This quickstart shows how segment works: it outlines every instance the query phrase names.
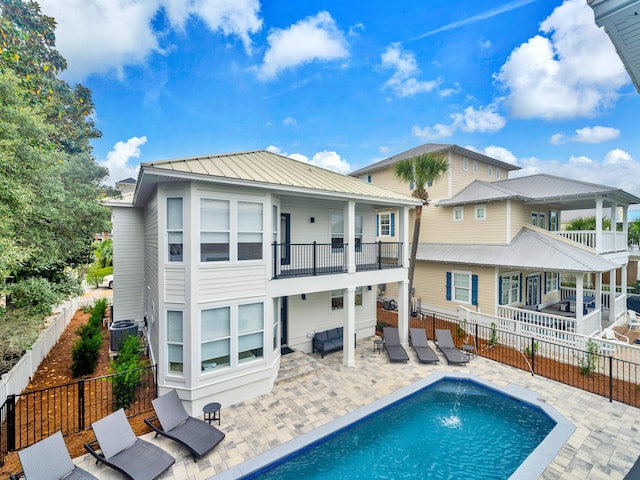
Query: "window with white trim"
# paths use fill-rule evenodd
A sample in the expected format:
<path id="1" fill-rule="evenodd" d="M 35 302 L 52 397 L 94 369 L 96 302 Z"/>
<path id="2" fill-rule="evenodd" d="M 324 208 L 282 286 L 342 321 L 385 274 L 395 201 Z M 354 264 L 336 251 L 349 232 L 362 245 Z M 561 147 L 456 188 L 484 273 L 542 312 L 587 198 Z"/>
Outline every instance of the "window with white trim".
<path id="1" fill-rule="evenodd" d="M 558 212 L 555 210 L 550 210 L 549 215 L 549 231 L 558 231 Z"/>
<path id="2" fill-rule="evenodd" d="M 344 294 L 343 290 L 333 290 L 335 291 L 331 291 L 331 310 L 336 310 L 343 309 L 344 307 Z"/>
<path id="3" fill-rule="evenodd" d="M 472 167 L 473 173 L 476 174 L 478 173 L 478 162 L 477 160 L 473 160 Z"/>
<path id="4" fill-rule="evenodd" d="M 363 304 L 363 297 L 364 287 L 360 286 L 361 287 L 356 287 L 355 292 L 355 298 L 354 300 L 355 306 L 362 306 Z"/>
<path id="5" fill-rule="evenodd" d="M 378 236 L 382 236 L 386 237 L 391 236 L 391 213 L 379 213 L 378 216 Z"/>
<path id="6" fill-rule="evenodd" d="M 490 179 L 493 175 L 493 169 L 491 165 L 487 165 L 487 175 Z"/>
<path id="7" fill-rule="evenodd" d="M 278 306 L 276 301 L 276 307 L 274 308 L 273 317 L 272 333 L 273 347 L 274 351 L 278 349 L 279 345 L 279 311 Z"/>
<path id="8" fill-rule="evenodd" d="M 355 252 L 362 252 L 363 229 L 363 215 L 355 215 Z"/>
<path id="9" fill-rule="evenodd" d="M 238 305 L 238 363 L 242 363 L 258 359 L 263 357 L 263 350 L 264 308 L 264 304 L 261 302 L 257 303 Z"/>
<path id="10" fill-rule="evenodd" d="M 520 285 L 520 273 L 506 273 L 501 275 L 501 294 L 502 296 L 501 301 L 501 305 L 508 305 L 520 302 L 519 301 Z"/>
<path id="11" fill-rule="evenodd" d="M 330 215 L 331 229 L 331 243 L 333 251 L 337 251 L 342 249 L 344 244 L 344 224 L 343 220 L 344 218 L 342 213 L 333 213 Z"/>
<path id="12" fill-rule="evenodd" d="M 230 205 L 229 201 L 206 198 L 200 198 L 200 262 L 228 261 L 230 253 Z"/>
<path id="13" fill-rule="evenodd" d="M 558 290 L 558 274 L 555 272 L 547 272 L 546 275 L 546 286 L 545 291 L 546 293 Z"/>
<path id="14" fill-rule="evenodd" d="M 501 169 L 498 167 L 496 167 L 496 179 L 500 179 L 501 177 Z"/>
<path id="15" fill-rule="evenodd" d="M 462 167 L 463 171 L 468 171 L 468 159 L 465 157 L 463 157 L 462 162 Z"/>
<path id="16" fill-rule="evenodd" d="M 531 225 L 536 226 L 537 226 L 538 222 L 538 216 L 537 212 L 533 212 L 532 210 L 531 215 L 531 222 L 530 220 Z"/>
<path id="17" fill-rule="evenodd" d="M 169 262 L 183 262 L 183 199 L 180 197 L 171 197 L 167 199 L 167 216 L 166 220 L 168 248 L 168 256 Z"/>
<path id="18" fill-rule="evenodd" d="M 237 203 L 237 218 L 238 232 L 237 257 L 239 261 L 246 260 L 258 260 L 262 259 L 263 247 L 263 207 L 262 203 L 239 201 Z"/>
<path id="19" fill-rule="evenodd" d="M 486 205 L 478 205 L 474 207 L 475 220 L 485 220 L 487 216 L 486 207 L 487 209 Z"/>
<path id="20" fill-rule="evenodd" d="M 452 296 L 453 300 L 464 303 L 471 303 L 471 290 L 472 286 L 471 282 L 472 280 L 472 276 L 470 273 L 462 272 L 455 272 L 454 270 L 453 275 Z"/>
<path id="21" fill-rule="evenodd" d="M 168 310 L 166 319 L 167 325 L 167 374 L 184 375 L 184 360 L 183 355 L 184 351 L 183 336 L 183 312 Z"/>
<path id="22" fill-rule="evenodd" d="M 545 229 L 546 229 L 546 217 L 545 213 L 541 212 L 539 212 L 538 215 L 538 227 Z"/>
<path id="23" fill-rule="evenodd" d="M 230 366 L 231 362 L 231 307 L 227 306 L 225 307 L 201 310 L 201 347 L 200 351 L 201 363 L 201 371 L 205 372 Z"/>
<path id="24" fill-rule="evenodd" d="M 464 207 L 455 207 L 453 210 L 453 220 L 456 221 L 463 221 L 464 219 Z"/>

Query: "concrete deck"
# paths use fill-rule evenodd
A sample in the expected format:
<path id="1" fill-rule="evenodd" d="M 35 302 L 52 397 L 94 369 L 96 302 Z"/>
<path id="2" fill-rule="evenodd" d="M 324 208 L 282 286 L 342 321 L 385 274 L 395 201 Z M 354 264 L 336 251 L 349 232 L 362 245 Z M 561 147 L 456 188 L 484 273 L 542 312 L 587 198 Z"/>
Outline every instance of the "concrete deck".
<path id="1" fill-rule="evenodd" d="M 542 475 L 542 479 L 622 479 L 640 454 L 640 410 L 549 380 L 482 358 L 475 358 L 466 366 L 448 366 L 442 355 L 440 365 L 419 364 L 413 350 L 407 349 L 411 358 L 407 364 L 390 364 L 386 352 L 374 353 L 372 338 L 359 340 L 356 352 L 356 367 L 348 368 L 343 365 L 340 351 L 321 358 L 319 354 L 307 355 L 298 352 L 282 357 L 281 378 L 270 393 L 259 398 L 222 409 L 220 429 L 226 433 L 226 439 L 206 456 L 195 463 L 185 449 L 165 438 L 154 439 L 152 433 L 143 437 L 159 445 L 176 458 L 176 464 L 160 479 L 206 479 L 229 468 L 414 382 L 437 371 L 468 372 L 497 385 L 516 384 L 539 393 L 541 400 L 552 406 L 577 427 L 572 436 Z M 122 479 L 121 475 L 105 466 L 97 465 L 89 455 L 73 459 L 76 464 L 86 469 L 101 479 Z"/>

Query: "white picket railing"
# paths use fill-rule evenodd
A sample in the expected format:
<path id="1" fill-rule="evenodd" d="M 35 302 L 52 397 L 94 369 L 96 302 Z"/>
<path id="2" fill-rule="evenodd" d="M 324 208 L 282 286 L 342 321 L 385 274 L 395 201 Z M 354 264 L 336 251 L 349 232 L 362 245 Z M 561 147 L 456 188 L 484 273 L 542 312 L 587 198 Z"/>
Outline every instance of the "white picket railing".
<path id="1" fill-rule="evenodd" d="M 13 367 L 10 371 L 0 376 L 0 405 L 4 404 L 8 395 L 18 394 L 26 387 L 42 361 L 57 342 L 77 310 L 82 307 L 94 305 L 96 298 L 76 297 L 57 307 L 60 311 L 48 318 L 48 325 L 40 333 L 36 341 L 33 345 Z"/>

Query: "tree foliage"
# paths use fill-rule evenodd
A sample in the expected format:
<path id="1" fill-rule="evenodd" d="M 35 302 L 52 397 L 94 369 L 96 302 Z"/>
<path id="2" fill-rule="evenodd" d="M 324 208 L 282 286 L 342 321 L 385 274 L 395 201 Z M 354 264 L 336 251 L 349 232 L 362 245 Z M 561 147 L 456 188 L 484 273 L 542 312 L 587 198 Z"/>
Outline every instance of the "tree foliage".
<path id="1" fill-rule="evenodd" d="M 572 220 L 567 226 L 567 230 L 576 231 L 592 231 L 596 230 L 596 216 L 588 216 L 586 217 L 578 217 Z M 611 220 L 607 217 L 603 217 L 602 222 L 602 226 L 603 230 L 609 230 L 611 227 Z"/>

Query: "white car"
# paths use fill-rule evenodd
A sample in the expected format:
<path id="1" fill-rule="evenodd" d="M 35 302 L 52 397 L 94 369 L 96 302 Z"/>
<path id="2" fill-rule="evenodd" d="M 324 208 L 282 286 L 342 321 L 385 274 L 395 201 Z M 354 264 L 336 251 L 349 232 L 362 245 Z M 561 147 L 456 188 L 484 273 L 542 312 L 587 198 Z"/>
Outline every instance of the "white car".
<path id="1" fill-rule="evenodd" d="M 112 289 L 113 287 L 113 274 L 111 274 L 105 276 L 100 286 L 101 287 Z"/>

